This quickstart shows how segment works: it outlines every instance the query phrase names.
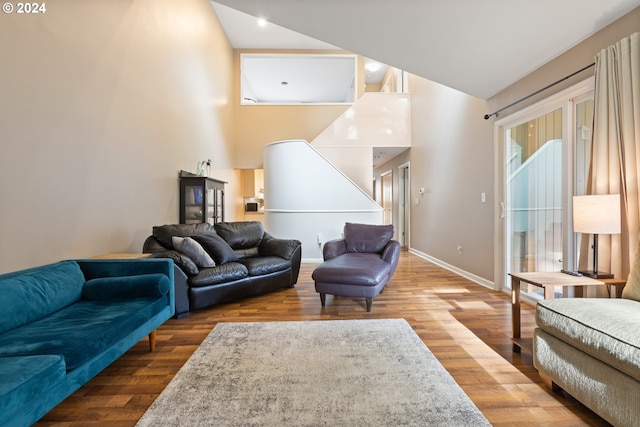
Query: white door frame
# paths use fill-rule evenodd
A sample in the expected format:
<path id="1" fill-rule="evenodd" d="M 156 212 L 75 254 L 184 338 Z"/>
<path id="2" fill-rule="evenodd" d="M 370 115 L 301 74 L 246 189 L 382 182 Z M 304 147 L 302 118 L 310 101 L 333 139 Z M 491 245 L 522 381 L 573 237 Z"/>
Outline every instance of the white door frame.
<path id="1" fill-rule="evenodd" d="M 402 247 L 410 247 L 410 192 L 410 161 L 398 166 L 398 219 L 397 223 L 398 227 L 398 239 Z"/>
<path id="2" fill-rule="evenodd" d="M 381 179 L 380 188 L 380 195 L 381 193 L 380 203 L 383 209 L 383 224 L 394 224 L 393 207 L 394 200 L 393 193 L 393 170 L 389 170 L 380 174 Z M 390 210 L 389 214 L 388 221 L 389 222 L 385 221 L 387 213 L 387 207 L 390 206 Z M 390 200 L 389 201 L 385 195 L 388 188 L 390 192 Z M 389 177 L 391 179 L 389 183 L 388 181 Z"/>

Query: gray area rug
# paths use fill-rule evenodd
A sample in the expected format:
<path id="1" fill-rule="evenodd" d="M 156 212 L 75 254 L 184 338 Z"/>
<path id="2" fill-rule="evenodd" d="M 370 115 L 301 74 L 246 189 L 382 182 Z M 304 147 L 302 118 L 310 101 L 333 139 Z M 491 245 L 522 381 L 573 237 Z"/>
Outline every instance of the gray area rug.
<path id="1" fill-rule="evenodd" d="M 216 326 L 140 420 L 138 426 L 476 426 L 490 425 L 486 419 L 403 318 L 378 320 L 353 320 L 244 323 L 221 323 Z"/>

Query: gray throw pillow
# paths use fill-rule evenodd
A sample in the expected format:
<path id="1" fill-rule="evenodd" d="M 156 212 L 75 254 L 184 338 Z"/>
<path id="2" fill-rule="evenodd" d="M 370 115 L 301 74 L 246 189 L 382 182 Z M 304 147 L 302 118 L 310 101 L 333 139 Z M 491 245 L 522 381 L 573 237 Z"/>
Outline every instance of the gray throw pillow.
<path id="1" fill-rule="evenodd" d="M 196 265 L 201 268 L 206 268 L 215 267 L 216 265 L 214 261 L 211 257 L 198 242 L 189 237 L 184 237 L 172 236 L 172 245 L 179 251 L 183 253 L 193 260 Z"/>

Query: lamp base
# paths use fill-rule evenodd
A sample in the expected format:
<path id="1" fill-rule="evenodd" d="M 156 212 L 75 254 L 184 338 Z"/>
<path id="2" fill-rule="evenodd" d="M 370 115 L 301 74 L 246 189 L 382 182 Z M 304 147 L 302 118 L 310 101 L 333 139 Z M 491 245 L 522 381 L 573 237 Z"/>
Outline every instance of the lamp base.
<path id="1" fill-rule="evenodd" d="M 606 272 L 598 271 L 594 273 L 592 269 L 587 271 L 579 271 L 582 275 L 588 277 L 596 279 L 610 279 L 614 278 L 614 275 L 610 273 Z"/>

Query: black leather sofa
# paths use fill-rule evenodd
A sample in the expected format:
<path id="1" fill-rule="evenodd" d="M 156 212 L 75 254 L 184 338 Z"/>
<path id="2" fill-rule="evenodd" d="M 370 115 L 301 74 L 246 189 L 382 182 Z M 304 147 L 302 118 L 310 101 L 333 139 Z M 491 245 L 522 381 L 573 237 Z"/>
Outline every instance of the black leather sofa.
<path id="1" fill-rule="evenodd" d="M 301 242 L 293 239 L 278 239 L 265 232 L 261 223 L 256 221 L 247 222 L 223 222 L 212 226 L 208 224 L 178 224 L 154 226 L 152 233 L 143 243 L 143 252 L 152 254 L 152 257 L 173 259 L 174 263 L 176 318 L 187 317 L 190 311 L 232 301 L 243 297 L 259 295 L 278 289 L 294 287 L 298 278 L 301 260 Z"/>

